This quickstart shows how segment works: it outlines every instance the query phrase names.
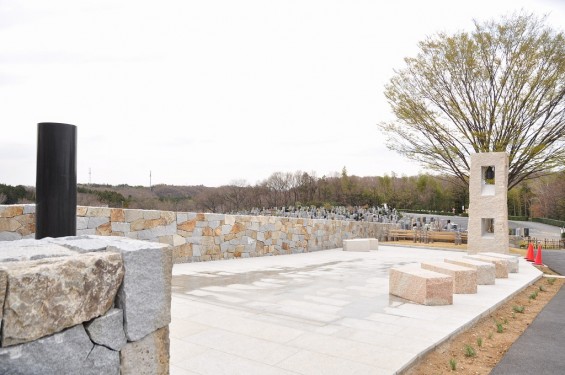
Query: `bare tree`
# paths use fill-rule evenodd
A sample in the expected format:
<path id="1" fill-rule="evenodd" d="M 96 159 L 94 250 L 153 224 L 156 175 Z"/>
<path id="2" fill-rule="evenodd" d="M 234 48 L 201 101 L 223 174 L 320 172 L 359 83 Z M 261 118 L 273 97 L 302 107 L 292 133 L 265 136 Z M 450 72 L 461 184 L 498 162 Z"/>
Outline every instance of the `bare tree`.
<path id="1" fill-rule="evenodd" d="M 460 32 L 453 35 L 439 34 L 419 43 L 420 52 L 417 57 L 405 59 L 406 67 L 398 71 L 386 87 L 385 94 L 397 119 L 393 122 L 379 124 L 380 128 L 387 134 L 389 147 L 431 169 L 456 176 L 460 182 L 467 184 L 471 153 L 505 151 L 509 156 L 509 189 L 525 179 L 563 167 L 565 159 L 565 35 L 545 25 L 545 18 L 522 14 L 504 18 L 499 22 L 491 21 L 483 23 L 476 22 L 472 33 Z"/>

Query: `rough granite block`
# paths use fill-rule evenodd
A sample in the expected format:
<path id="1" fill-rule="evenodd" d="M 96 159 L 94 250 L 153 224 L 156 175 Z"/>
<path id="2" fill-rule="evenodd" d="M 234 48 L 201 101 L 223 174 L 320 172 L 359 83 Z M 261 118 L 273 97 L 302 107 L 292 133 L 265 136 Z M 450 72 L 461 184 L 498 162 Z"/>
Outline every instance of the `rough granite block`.
<path id="1" fill-rule="evenodd" d="M 475 269 L 477 272 L 477 285 L 495 285 L 495 264 L 469 259 L 445 259 L 445 262 L 459 265 Z"/>
<path id="2" fill-rule="evenodd" d="M 448 305 L 453 304 L 453 277 L 443 274 L 427 270 L 414 266 L 405 266 L 407 267 L 391 268 L 389 275 L 389 293 L 396 296 L 421 304 L 428 305 Z"/>
<path id="3" fill-rule="evenodd" d="M 54 244 L 48 243 L 49 238 L 41 241 L 31 240 L 24 240 L 5 242 L 0 242 L 0 262 L 27 261 L 58 257 L 73 256 L 77 254 L 64 247 Z"/>
<path id="4" fill-rule="evenodd" d="M 499 253 L 491 252 L 482 252 L 477 254 L 478 255 L 484 255 L 496 258 L 499 258 L 504 259 L 508 261 L 508 272 L 511 273 L 518 273 L 519 271 L 519 260 L 518 256 Z"/>
<path id="5" fill-rule="evenodd" d="M 449 263 L 441 262 L 423 262 L 420 266 L 424 269 L 445 274 L 453 277 L 454 283 L 453 282 L 454 289 L 454 293 L 459 294 L 473 294 L 477 293 L 477 272 L 475 269 Z"/>
<path id="6" fill-rule="evenodd" d="M 2 347 L 28 342 L 52 334 L 102 315 L 111 308 L 124 274 L 121 255 L 113 253 L 92 253 L 61 258 L 53 258 L 34 261 L 10 262 L 1 265 L 7 274 L 8 284 L 4 306 L 4 313 L 2 325 Z"/>
<path id="7" fill-rule="evenodd" d="M 495 265 L 495 278 L 508 278 L 508 261 L 504 259 L 485 256 L 480 255 L 467 255 L 462 258 L 467 259 L 471 259 L 491 263 Z"/>
<path id="8" fill-rule="evenodd" d="M 84 324 L 86 330 L 91 340 L 95 343 L 109 348 L 118 351 L 125 345 L 127 341 L 125 335 L 123 323 L 123 311 L 120 309 L 111 309 L 104 315 L 89 322 Z"/>
<path id="9" fill-rule="evenodd" d="M 0 269 L 0 328 L 3 316 L 3 309 L 7 286 L 7 275 L 5 271 L 1 268 Z"/>
<path id="10" fill-rule="evenodd" d="M 169 375 L 169 348 L 170 346 L 168 325 L 156 331 L 138 341 L 127 343 L 120 353 L 121 365 L 121 375 Z"/>
<path id="11" fill-rule="evenodd" d="M 24 374 L 29 375 L 60 374 L 83 374 L 87 375 L 102 374 L 119 374 L 120 364 L 119 352 L 95 345 L 91 342 L 82 325 L 78 325 L 59 333 L 32 342 L 0 349 L 0 374 Z"/>
<path id="12" fill-rule="evenodd" d="M 171 320 L 170 310 L 171 304 L 172 252 L 172 247 L 165 244 L 137 241 L 121 238 L 116 238 L 108 250 L 122 253 L 125 270 L 124 279 L 116 298 L 116 305 L 124 311 L 124 328 L 128 341 L 137 341 L 152 332 L 169 324 Z"/>

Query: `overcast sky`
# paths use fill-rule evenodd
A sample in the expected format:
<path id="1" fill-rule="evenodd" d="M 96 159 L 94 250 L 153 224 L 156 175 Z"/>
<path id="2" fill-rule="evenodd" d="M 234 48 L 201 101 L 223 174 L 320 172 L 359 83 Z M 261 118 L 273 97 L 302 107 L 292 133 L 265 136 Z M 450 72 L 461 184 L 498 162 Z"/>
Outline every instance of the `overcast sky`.
<path id="1" fill-rule="evenodd" d="M 350 175 L 370 176 L 394 173 L 412 175 L 422 171 L 418 165 L 386 149 L 383 136 L 375 124 L 392 118 L 382 90 L 396 68 L 403 68 L 403 58 L 417 54 L 417 42 L 440 31 L 472 30 L 472 19 L 487 20 L 524 9 L 540 15 L 549 14 L 548 23 L 558 29 L 565 25 L 565 0 L 478 0 L 468 1 L 412 0 L 379 1 L 347 0 L 169 0 L 153 1 L 131 0 L 0 0 L 0 183 L 35 185 L 37 128 L 38 122 L 62 122 L 78 126 L 78 182 L 148 185 L 151 170 L 153 183 L 218 186 L 242 179 L 253 185 L 276 172 L 315 171 L 318 177 L 340 171 L 345 165 Z"/>

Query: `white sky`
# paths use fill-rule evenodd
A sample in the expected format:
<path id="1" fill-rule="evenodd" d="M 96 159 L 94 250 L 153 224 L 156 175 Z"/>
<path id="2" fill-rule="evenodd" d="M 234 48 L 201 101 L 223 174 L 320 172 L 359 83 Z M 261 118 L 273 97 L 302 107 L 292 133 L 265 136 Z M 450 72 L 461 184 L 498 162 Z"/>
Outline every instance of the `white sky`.
<path id="1" fill-rule="evenodd" d="M 93 183 L 148 185 L 151 169 L 154 183 L 220 186 L 242 178 L 252 185 L 276 172 L 315 171 L 319 177 L 341 171 L 345 165 L 350 175 L 371 176 L 394 173 L 412 175 L 422 171 L 418 165 L 387 150 L 376 123 L 392 118 L 382 88 L 391 77 L 395 68 L 403 68 L 403 58 L 417 54 L 417 42 L 440 31 L 471 30 L 473 17 L 482 21 L 524 9 L 540 15 L 549 14 L 548 23 L 560 30 L 565 23 L 565 1 L 561 0 L 412 0 L 379 1 L 347 0 L 167 0 L 155 1 L 133 0 L 0 0 L 0 183 L 35 185 L 37 128 L 38 122 L 63 122 L 78 126 L 78 182 L 87 183 L 91 168 Z"/>

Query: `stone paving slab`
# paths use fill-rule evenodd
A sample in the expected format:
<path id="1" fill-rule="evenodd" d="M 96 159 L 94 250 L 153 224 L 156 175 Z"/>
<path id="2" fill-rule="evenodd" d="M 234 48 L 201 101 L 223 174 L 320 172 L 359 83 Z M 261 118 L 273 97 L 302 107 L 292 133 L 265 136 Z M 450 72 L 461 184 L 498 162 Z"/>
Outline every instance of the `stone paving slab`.
<path id="1" fill-rule="evenodd" d="M 479 285 L 477 294 L 458 294 L 453 296 L 453 305 L 427 306 L 412 303 L 388 294 L 390 268 L 423 262 L 439 262 L 446 258 L 462 258 L 466 252 L 381 246 L 378 252 L 345 252 L 340 249 L 320 251 L 311 253 L 173 265 L 171 328 L 171 375 L 202 374 L 393 374 L 406 368 L 420 356 L 470 325 L 540 277 L 541 272 L 521 258 L 520 273 L 511 273 L 507 279 L 497 279 L 495 285 Z"/>

